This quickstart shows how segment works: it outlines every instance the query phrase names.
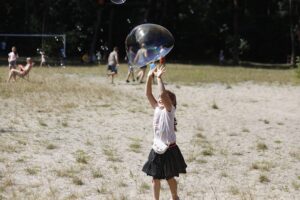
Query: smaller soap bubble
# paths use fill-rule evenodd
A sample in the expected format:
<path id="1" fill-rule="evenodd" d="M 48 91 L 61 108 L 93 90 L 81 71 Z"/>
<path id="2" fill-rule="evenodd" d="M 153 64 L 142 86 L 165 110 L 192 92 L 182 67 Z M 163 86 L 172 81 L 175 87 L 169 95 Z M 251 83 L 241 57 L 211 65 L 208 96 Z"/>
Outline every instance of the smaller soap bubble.
<path id="1" fill-rule="evenodd" d="M 117 4 L 121 4 L 125 3 L 126 0 L 111 0 L 112 3 Z"/>
<path id="2" fill-rule="evenodd" d="M 82 27 L 78 25 L 76 27 L 80 32 L 82 29 Z"/>

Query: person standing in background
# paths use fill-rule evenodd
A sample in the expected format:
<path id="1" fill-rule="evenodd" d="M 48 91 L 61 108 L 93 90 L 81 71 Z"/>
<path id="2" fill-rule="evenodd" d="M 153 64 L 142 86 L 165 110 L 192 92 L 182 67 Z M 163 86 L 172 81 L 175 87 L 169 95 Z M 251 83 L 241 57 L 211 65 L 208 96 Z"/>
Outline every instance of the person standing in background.
<path id="1" fill-rule="evenodd" d="M 17 60 L 19 56 L 18 55 L 17 50 L 15 46 L 14 47 L 13 45 L 12 50 L 8 55 L 9 70 L 14 69 L 16 69 L 17 65 Z"/>
<path id="2" fill-rule="evenodd" d="M 118 73 L 117 68 L 119 66 L 118 51 L 118 47 L 114 47 L 113 51 L 109 54 L 108 61 L 107 76 L 110 76 L 111 78 L 111 82 L 113 85 L 114 81 L 114 78 L 117 74 Z"/>

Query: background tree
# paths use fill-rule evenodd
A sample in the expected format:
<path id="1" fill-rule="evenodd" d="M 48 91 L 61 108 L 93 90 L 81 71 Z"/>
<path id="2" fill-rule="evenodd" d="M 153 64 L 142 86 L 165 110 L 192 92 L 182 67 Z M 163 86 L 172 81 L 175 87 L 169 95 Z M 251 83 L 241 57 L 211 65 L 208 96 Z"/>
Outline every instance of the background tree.
<path id="1" fill-rule="evenodd" d="M 266 0 L 262 1 L 256 0 L 220 0 L 216 1 L 210 0 L 132 0 L 120 5 L 112 4 L 110 0 L 87 0 L 83 1 L 73 0 L 21 0 L 17 1 L 4 0 L 0 1 L 0 33 L 63 33 L 67 35 L 67 53 L 68 57 L 80 58 L 85 52 L 91 55 L 97 51 L 101 51 L 102 55 L 107 54 L 115 45 L 120 48 L 120 57 L 125 56 L 124 42 L 127 35 L 134 27 L 143 23 L 158 23 L 171 31 L 175 39 L 175 47 L 168 56 L 169 61 L 212 63 L 217 62 L 219 52 L 223 48 L 227 62 L 237 64 L 239 60 L 274 63 L 295 62 L 295 58 L 299 53 L 299 41 L 294 38 L 299 31 L 299 0 Z M 59 40 L 42 39 L 2 38 L 0 40 L 5 40 L 8 46 L 17 45 L 21 55 L 32 55 L 36 53 L 35 48 L 41 46 L 46 49 L 54 55 L 61 44 Z"/>

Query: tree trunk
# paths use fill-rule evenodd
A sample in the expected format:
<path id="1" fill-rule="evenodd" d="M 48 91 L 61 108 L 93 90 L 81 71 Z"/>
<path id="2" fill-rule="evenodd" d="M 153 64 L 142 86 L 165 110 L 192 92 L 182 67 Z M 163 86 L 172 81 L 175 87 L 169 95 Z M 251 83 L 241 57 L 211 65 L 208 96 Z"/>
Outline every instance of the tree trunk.
<path id="1" fill-rule="evenodd" d="M 235 65 L 238 65 L 239 61 L 239 26 L 239 13 L 238 0 L 233 0 L 234 6 L 234 14 L 233 25 L 234 37 L 233 54 L 233 61 Z"/>
<path id="2" fill-rule="evenodd" d="M 155 8 L 156 4 L 156 0 L 148 0 L 147 3 L 147 9 L 144 15 L 144 23 L 151 22 L 153 23 L 153 20 L 156 15 L 157 14 L 152 11 L 156 10 Z"/>
<path id="3" fill-rule="evenodd" d="M 109 33 L 108 38 L 108 46 L 109 50 L 112 50 L 113 46 L 112 41 L 113 32 L 114 16 L 115 10 L 114 12 L 114 7 L 111 7 L 110 14 L 109 22 L 109 26 L 108 35 Z"/>
<path id="4" fill-rule="evenodd" d="M 291 49 L 290 64 L 292 64 L 294 67 L 296 63 L 295 50 L 295 36 L 294 31 L 293 14 L 293 9 L 292 0 L 289 0 L 289 6 L 290 22 L 290 33 L 291 45 Z"/>
<path id="5" fill-rule="evenodd" d="M 97 13 L 97 18 L 95 26 L 93 38 L 91 43 L 89 53 L 89 57 L 90 61 L 94 62 L 93 61 L 93 57 L 95 53 L 95 50 L 98 37 L 99 33 L 99 29 L 101 24 L 102 14 L 102 9 L 104 8 L 100 7 L 99 6 Z"/>

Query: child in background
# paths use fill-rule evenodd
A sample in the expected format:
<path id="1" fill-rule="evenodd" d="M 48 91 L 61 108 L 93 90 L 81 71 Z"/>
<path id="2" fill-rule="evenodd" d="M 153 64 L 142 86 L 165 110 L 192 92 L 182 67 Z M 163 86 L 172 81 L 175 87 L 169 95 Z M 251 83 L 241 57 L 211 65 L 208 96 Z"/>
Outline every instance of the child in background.
<path id="1" fill-rule="evenodd" d="M 114 81 L 114 77 L 118 74 L 117 67 L 119 66 L 118 51 L 118 47 L 114 47 L 113 51 L 109 54 L 108 61 L 107 75 L 110 76 L 111 76 L 111 82 L 113 85 Z"/>
<path id="2" fill-rule="evenodd" d="M 18 57 L 19 57 L 15 46 L 14 47 L 13 45 L 12 50 L 8 55 L 9 70 L 14 69 L 16 69 L 17 65 L 17 61 Z"/>
<path id="3" fill-rule="evenodd" d="M 134 69 L 131 63 L 133 61 L 134 57 L 134 52 L 132 51 L 132 47 L 129 47 L 128 53 L 126 58 L 128 62 L 128 71 L 126 81 L 127 83 L 131 82 L 129 80 L 130 76 L 132 76 L 132 81 L 135 82 L 134 73 Z"/>
<path id="4" fill-rule="evenodd" d="M 46 59 L 46 55 L 44 51 L 41 51 L 39 52 L 41 56 L 40 68 L 41 67 L 44 65 L 49 67 L 51 66 L 47 63 Z"/>

